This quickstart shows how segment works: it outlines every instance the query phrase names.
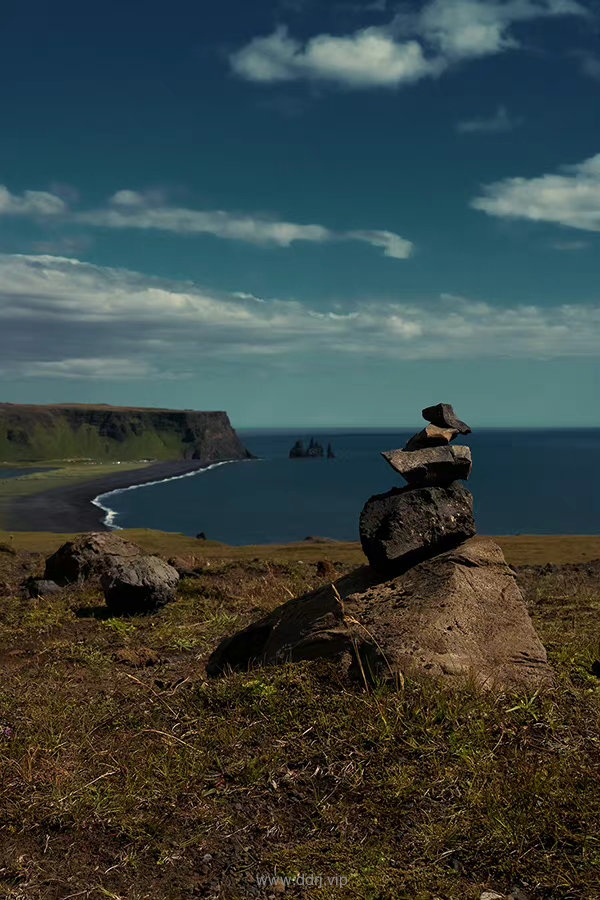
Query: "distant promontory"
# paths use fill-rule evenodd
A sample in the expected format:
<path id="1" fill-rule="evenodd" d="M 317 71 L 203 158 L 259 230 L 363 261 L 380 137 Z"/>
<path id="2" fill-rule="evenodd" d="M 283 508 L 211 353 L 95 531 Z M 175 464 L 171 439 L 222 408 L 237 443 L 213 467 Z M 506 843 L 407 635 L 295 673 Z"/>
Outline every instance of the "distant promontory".
<path id="1" fill-rule="evenodd" d="M 323 458 L 332 459 L 336 457 L 331 444 L 329 443 L 325 451 L 323 445 L 311 438 L 307 446 L 302 439 L 297 440 L 291 449 L 289 455 L 290 459 L 307 458 Z"/>
<path id="2" fill-rule="evenodd" d="M 250 457 L 233 429 L 226 413 L 221 411 L 214 412 L 75 404 L 71 405 L 24 405 L 0 403 L 0 462 L 19 462 L 89 459 L 97 461 L 134 460 L 158 461 L 177 460 L 197 460 L 206 463 Z"/>

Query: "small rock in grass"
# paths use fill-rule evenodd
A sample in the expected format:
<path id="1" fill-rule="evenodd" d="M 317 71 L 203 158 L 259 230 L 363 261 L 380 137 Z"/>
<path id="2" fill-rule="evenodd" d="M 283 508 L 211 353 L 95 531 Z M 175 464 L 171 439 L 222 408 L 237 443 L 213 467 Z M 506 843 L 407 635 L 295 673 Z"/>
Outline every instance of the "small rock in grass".
<path id="1" fill-rule="evenodd" d="M 31 578 L 27 581 L 25 586 L 31 598 L 35 598 L 53 595 L 57 594 L 61 592 L 61 587 L 53 581 L 49 580 Z"/>
<path id="2" fill-rule="evenodd" d="M 65 543 L 46 560 L 44 577 L 61 585 L 84 582 L 88 578 L 101 575 L 110 561 L 114 559 L 128 560 L 140 555 L 142 551 L 138 546 L 109 532 L 87 533 L 74 540 Z"/>
<path id="3" fill-rule="evenodd" d="M 152 613 L 174 599 L 179 577 L 177 570 L 160 558 L 152 556 L 139 556 L 128 560 L 113 559 L 101 577 L 101 583 L 107 607 L 116 614 L 145 614 Z"/>

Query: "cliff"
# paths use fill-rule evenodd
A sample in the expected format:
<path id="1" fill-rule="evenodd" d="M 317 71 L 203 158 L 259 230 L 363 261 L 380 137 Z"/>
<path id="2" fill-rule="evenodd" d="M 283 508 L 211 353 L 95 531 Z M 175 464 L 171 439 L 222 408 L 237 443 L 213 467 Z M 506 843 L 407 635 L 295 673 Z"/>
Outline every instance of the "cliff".
<path id="1" fill-rule="evenodd" d="M 249 454 L 242 445 L 225 412 L 116 407 L 104 405 L 23 405 L 0 403 L 0 461 L 14 462 L 74 459 L 115 460 L 201 460 L 206 462 L 247 458 Z"/>

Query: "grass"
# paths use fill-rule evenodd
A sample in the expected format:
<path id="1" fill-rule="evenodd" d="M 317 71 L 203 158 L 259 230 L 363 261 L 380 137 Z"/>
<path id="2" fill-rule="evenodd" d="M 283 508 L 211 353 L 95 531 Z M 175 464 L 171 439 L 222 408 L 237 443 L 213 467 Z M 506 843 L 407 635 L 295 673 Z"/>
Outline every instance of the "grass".
<path id="1" fill-rule="evenodd" d="M 182 580 L 177 601 L 155 616 L 126 619 L 106 618 L 97 585 L 74 586 L 51 598 L 23 599 L 17 586 L 30 574 L 40 573 L 44 558 L 65 536 L 15 534 L 12 552 L 0 550 L 0 896 L 12 900 L 65 900 L 70 897 L 164 900 L 279 896 L 282 885 L 259 885 L 266 876 L 292 880 L 283 893 L 289 897 L 374 900 L 476 900 L 485 889 L 506 894 L 517 886 L 529 900 L 598 900 L 600 896 L 600 681 L 591 672 L 599 655 L 600 565 L 545 569 L 544 539 L 508 539 L 525 566 L 519 575 L 531 612 L 557 673 L 557 686 L 546 694 L 485 696 L 471 689 L 440 689 L 434 682 L 407 680 L 401 692 L 382 686 L 367 692 L 330 664 L 312 663 L 263 669 L 208 682 L 203 663 L 218 641 L 282 602 L 349 570 L 361 559 L 357 545 L 304 544 L 283 548 L 232 548 L 154 532 L 136 532 L 136 539 L 150 551 L 187 557 L 198 577 Z M 579 548 L 589 560 L 593 542 Z"/>
<path id="2" fill-rule="evenodd" d="M 177 533 L 168 533 L 146 529 L 127 529 L 119 532 L 120 536 L 136 542 L 149 552 L 194 557 L 199 561 L 216 556 L 230 560 L 275 559 L 285 561 L 303 560 L 310 562 L 328 558 L 354 566 L 363 565 L 365 561 L 359 542 L 332 542 L 318 543 L 304 542 L 282 545 L 265 545 L 234 547 L 211 541 L 202 541 Z M 510 565 L 534 565 L 580 563 L 600 559 L 600 536 L 520 536 L 500 536 L 494 538 L 501 546 Z M 35 550 L 48 554 L 76 535 L 35 532 L 9 532 L 0 530 L 0 542 L 9 544 L 18 550 Z"/>

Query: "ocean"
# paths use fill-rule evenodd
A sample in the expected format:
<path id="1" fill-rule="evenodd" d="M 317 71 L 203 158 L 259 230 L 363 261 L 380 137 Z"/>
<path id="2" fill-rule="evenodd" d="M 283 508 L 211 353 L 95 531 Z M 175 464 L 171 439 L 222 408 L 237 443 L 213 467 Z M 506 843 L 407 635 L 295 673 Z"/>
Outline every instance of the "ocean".
<path id="1" fill-rule="evenodd" d="M 194 535 L 203 532 L 207 538 L 235 545 L 301 541 L 310 535 L 345 540 L 358 540 L 358 519 L 364 502 L 372 495 L 405 484 L 380 456 L 380 451 L 402 447 L 414 431 L 363 430 L 317 430 L 305 432 L 298 430 L 238 431 L 246 447 L 260 459 L 219 465 L 201 472 L 159 483 L 112 492 L 98 501 L 107 512 L 111 525 L 122 528 L 148 528 Z M 572 430 L 482 430 L 456 442 L 470 445 L 473 455 L 473 473 L 468 485 L 475 498 L 475 511 L 480 534 L 600 534 L 600 429 Z M 332 444 L 336 459 L 288 459 L 289 451 L 297 438 Z"/>

